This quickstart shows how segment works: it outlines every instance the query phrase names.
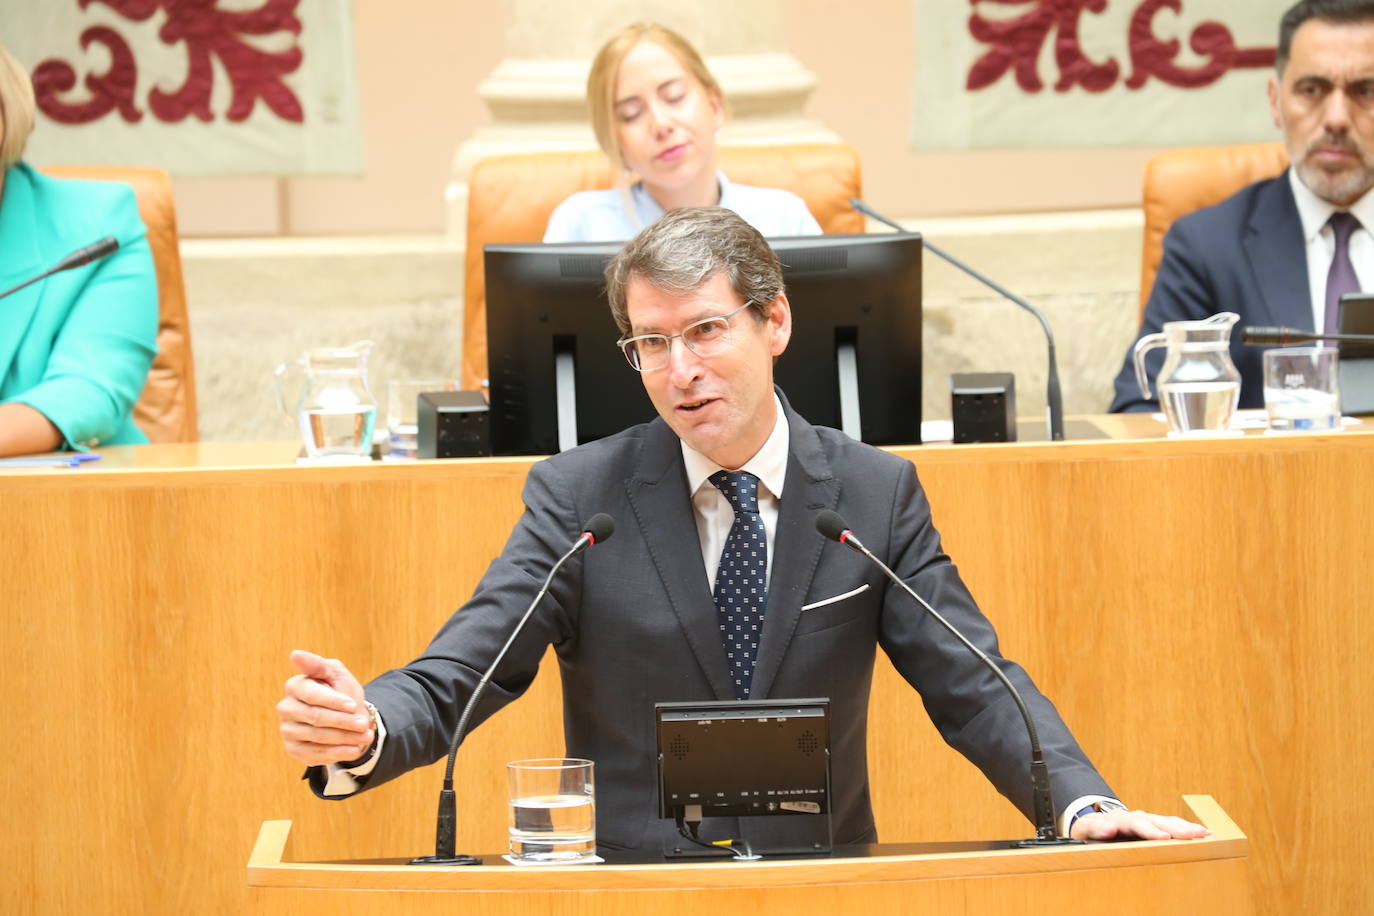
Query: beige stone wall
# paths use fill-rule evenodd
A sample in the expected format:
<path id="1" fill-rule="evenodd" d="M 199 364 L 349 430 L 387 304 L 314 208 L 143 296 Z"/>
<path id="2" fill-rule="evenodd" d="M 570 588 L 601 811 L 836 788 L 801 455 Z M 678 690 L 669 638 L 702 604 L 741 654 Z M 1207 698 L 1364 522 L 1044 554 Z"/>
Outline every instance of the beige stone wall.
<path id="1" fill-rule="evenodd" d="M 273 369 L 280 363 L 298 358 L 308 347 L 343 346 L 363 339 L 375 342 L 369 365 L 373 394 L 383 409 L 388 379 L 456 377 L 460 358 L 462 252 L 437 236 L 306 239 L 185 240 L 181 246 L 192 328 L 201 439 L 212 441 L 295 438 L 297 428 L 276 408 L 272 388 Z"/>
<path id="2" fill-rule="evenodd" d="M 928 239 L 956 257 L 976 267 L 1041 309 L 1054 332 L 1064 405 L 1067 414 L 1102 413 L 1110 404 L 1113 379 L 1137 330 L 1139 253 L 1142 221 L 1137 210 L 1119 210 L 1056 214 L 930 219 L 919 226 Z M 1046 348 L 1044 334 L 1034 317 L 927 252 L 924 257 L 923 417 L 949 418 L 949 373 L 957 372 L 1011 371 L 1015 374 L 1017 412 L 1020 417 L 1044 416 Z"/>

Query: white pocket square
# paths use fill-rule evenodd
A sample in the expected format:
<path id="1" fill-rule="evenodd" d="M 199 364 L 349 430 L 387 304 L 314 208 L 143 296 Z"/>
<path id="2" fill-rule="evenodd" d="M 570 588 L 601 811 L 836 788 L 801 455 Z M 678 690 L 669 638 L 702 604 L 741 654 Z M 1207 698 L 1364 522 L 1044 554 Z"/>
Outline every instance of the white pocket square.
<path id="1" fill-rule="evenodd" d="M 807 611 L 844 600 L 857 595 L 865 591 L 869 588 L 869 584 L 865 584 L 848 592 L 817 601 L 803 606 L 800 611 Z"/>

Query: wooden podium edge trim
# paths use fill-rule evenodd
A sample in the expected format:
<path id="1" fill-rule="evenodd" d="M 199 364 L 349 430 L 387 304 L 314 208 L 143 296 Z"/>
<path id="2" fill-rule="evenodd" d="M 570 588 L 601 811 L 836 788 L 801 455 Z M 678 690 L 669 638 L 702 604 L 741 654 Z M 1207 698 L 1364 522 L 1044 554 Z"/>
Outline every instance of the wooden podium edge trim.
<path id="1" fill-rule="evenodd" d="M 1205 839 L 1093 844 L 1081 846 L 819 860 L 765 860 L 748 863 L 698 862 L 664 864 L 512 868 L 503 864 L 456 868 L 338 863 L 284 862 L 292 821 L 264 821 L 248 863 L 247 882 L 250 887 L 334 889 L 361 888 L 403 890 L 497 891 L 566 889 L 571 891 L 681 889 L 801 886 L 865 882 L 928 880 L 1001 875 L 1005 876 L 1122 867 L 1139 867 L 1240 858 L 1248 856 L 1248 839 L 1210 795 L 1187 795 L 1182 798 L 1195 817 L 1213 833 Z"/>
<path id="2" fill-rule="evenodd" d="M 1246 840 L 1245 835 L 1234 821 L 1211 795 L 1199 794 L 1183 794 L 1182 800 L 1192 813 L 1197 822 L 1208 828 L 1212 834 L 1211 839 Z"/>
<path id="3" fill-rule="evenodd" d="M 250 873 L 255 869 L 273 868 L 288 864 L 284 861 L 292 824 L 291 820 L 268 820 L 263 823 L 250 855 L 248 865 Z"/>

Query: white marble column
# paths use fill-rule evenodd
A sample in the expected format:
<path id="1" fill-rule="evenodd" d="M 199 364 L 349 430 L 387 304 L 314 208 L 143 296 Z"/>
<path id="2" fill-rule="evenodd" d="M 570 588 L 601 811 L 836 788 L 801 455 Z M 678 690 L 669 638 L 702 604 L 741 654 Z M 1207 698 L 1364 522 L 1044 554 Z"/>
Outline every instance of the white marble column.
<path id="1" fill-rule="evenodd" d="M 586 75 L 593 55 L 613 32 L 636 21 L 655 21 L 679 32 L 699 49 L 727 96 L 730 117 L 720 135 L 721 145 L 765 145 L 791 143 L 841 142 L 839 137 L 818 121 L 805 116 L 804 106 L 816 79 L 785 47 L 785 0 L 702 0 L 689 4 L 656 0 L 583 0 L 574 4 L 558 0 L 505 0 L 505 57 L 478 88 L 494 119 L 478 130 L 455 151 L 447 194 L 449 235 L 460 240 L 465 234 L 468 174 L 474 163 L 489 156 L 529 152 L 596 149 L 584 99 Z"/>

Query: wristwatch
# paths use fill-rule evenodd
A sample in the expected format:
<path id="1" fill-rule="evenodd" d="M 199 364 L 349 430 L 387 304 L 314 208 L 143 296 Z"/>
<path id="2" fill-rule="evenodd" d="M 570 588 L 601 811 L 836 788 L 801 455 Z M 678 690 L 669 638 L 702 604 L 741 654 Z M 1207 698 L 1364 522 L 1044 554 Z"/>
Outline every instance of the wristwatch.
<path id="1" fill-rule="evenodd" d="M 361 766 L 369 761 L 377 752 L 377 748 L 381 732 L 378 726 L 378 713 L 375 706 L 370 702 L 365 701 L 365 705 L 369 713 L 370 720 L 369 727 L 374 733 L 373 741 L 362 755 L 353 760 L 337 763 L 338 767 L 343 770 L 350 770 Z"/>
<path id="2" fill-rule="evenodd" d="M 1102 800 L 1091 803 L 1075 813 L 1074 819 L 1095 813 L 1103 813 L 1128 810 L 1126 806 L 1118 801 L 1110 800 Z"/>

